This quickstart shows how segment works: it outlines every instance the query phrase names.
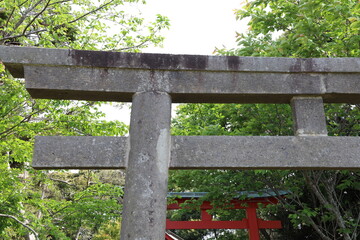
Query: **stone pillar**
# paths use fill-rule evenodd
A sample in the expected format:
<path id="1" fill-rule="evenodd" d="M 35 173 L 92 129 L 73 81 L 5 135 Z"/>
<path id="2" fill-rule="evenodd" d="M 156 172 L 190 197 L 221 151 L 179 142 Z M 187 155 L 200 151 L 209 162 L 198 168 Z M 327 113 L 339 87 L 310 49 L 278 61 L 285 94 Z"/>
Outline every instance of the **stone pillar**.
<path id="1" fill-rule="evenodd" d="M 170 129 L 171 107 L 171 98 L 167 93 L 157 92 L 143 92 L 134 94 L 131 114 L 130 131 L 130 148 L 128 164 L 126 172 L 126 178 L 124 204 L 121 234 L 121 240 L 159 240 L 165 238 L 167 195 L 168 170 L 170 159 Z"/>
<path id="2" fill-rule="evenodd" d="M 313 135 L 319 136 L 324 135 L 322 136 L 327 136 L 327 132 L 325 115 L 324 110 L 323 101 L 321 97 L 295 97 L 291 99 L 292 114 L 293 112 L 294 129 L 295 135 L 300 136 L 309 136 Z"/>

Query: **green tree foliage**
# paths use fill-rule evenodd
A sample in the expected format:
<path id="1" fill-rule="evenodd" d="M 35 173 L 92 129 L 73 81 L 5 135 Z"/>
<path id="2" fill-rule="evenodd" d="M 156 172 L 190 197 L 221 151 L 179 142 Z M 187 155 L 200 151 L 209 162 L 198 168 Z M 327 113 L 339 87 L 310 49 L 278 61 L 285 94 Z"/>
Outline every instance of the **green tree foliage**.
<path id="1" fill-rule="evenodd" d="M 103 240 L 116 239 L 120 239 L 120 235 L 121 223 L 119 220 L 115 221 L 107 222 L 101 226 L 97 234 L 95 236 L 94 234 L 93 240 Z"/>
<path id="2" fill-rule="evenodd" d="M 100 110 L 101 102 L 46 100 L 33 100 L 25 89 L 23 80 L 13 78 L 0 63 L 0 235 L 0 239 L 27 239 L 31 237 L 41 239 L 88 239 L 104 225 L 120 219 L 122 195 L 121 180 L 115 182 L 108 178 L 120 173 L 110 172 L 104 173 L 97 171 L 64 172 L 50 171 L 34 171 L 30 166 L 32 155 L 32 148 L 35 135 L 121 136 L 127 133 L 129 127 L 118 121 L 108 122 L 104 120 L 104 115 Z M 139 51 L 147 46 L 161 44 L 163 37 L 159 34 L 161 30 L 168 28 L 169 22 L 165 16 L 157 15 L 151 23 L 144 19 L 137 13 L 131 14 L 138 4 L 144 3 L 137 0 L 84 0 L 80 1 L 38 0 L 34 1 L 24 0 L 2 0 L 0 4 L 0 45 L 11 45 L 65 48 L 93 50 L 97 49 L 119 51 Z"/>
<path id="3" fill-rule="evenodd" d="M 54 185 L 51 181 L 47 183 L 44 175 L 41 180 L 35 180 L 43 174 L 31 170 L 28 165 L 31 160 L 33 139 L 34 135 L 123 135 L 127 130 L 127 126 L 119 122 L 107 122 L 99 119 L 103 114 L 97 110 L 99 104 L 84 102 L 33 100 L 29 97 L 24 89 L 23 84 L 17 80 L 4 77 L 1 97 L 2 103 L 1 113 L 2 117 L 0 121 L 1 131 L 0 139 L 1 149 L 0 182 L 2 193 L 0 199 L 1 204 L 0 213 L 18 217 L 34 224 L 39 221 L 37 231 L 47 233 L 53 231 L 46 228 L 39 230 L 44 223 L 45 217 L 56 217 L 51 213 L 55 205 L 49 205 L 45 204 L 47 198 L 52 198 L 51 194 L 46 190 L 49 184 Z M 19 229 L 18 225 L 8 218 L 0 218 L 1 224 L 1 230 L 6 230 L 5 237 L 11 229 Z M 76 217 L 73 212 L 65 211 L 65 215 Z M 75 201 L 76 195 L 71 197 L 67 200 Z M 86 202 L 76 205 L 87 207 Z M 96 204 L 100 206 L 100 202 L 92 202 L 90 206 Z M 20 239 L 19 236 L 14 233 L 14 239 Z M 74 192 L 81 191 L 80 189 L 74 189 Z M 53 228 L 55 227 L 48 224 L 47 227 Z M 60 205 L 61 199 L 57 199 Z M 40 220 L 36 217 L 41 215 Z M 38 215 L 41 210 L 42 214 Z"/>
<path id="4" fill-rule="evenodd" d="M 359 239 L 360 209 L 359 205 L 360 197 L 359 172 L 355 171 L 272 171 L 268 170 L 244 171 L 208 170 L 206 171 L 172 171 L 169 188 L 173 191 L 207 191 L 211 193 L 207 198 L 214 199 L 231 199 L 236 191 L 272 189 L 285 189 L 292 192 L 285 199 L 279 198 L 281 204 L 263 209 L 258 213 L 265 219 L 280 219 L 283 224 L 283 231 L 262 231 L 262 238 L 267 239 Z M 252 1 L 243 1 L 243 8 L 236 11 L 237 19 L 250 19 L 248 33 L 237 35 L 238 48 L 232 49 L 217 49 L 218 54 L 227 55 L 281 57 L 360 57 L 360 5 L 358 1 L 352 0 L 337 1 L 333 0 L 324 1 L 296 0 L 256 0 Z M 292 129 L 291 112 L 289 105 L 242 104 L 187 104 L 179 106 L 177 118 L 173 122 L 173 135 L 293 135 Z M 360 105 L 328 104 L 325 107 L 329 136 L 359 136 L 359 123 Z M 218 231 L 218 236 L 212 235 L 214 239 L 247 239 L 241 237 L 240 231 Z M 225 210 L 221 214 L 238 221 L 241 214 L 229 213 Z M 190 231 L 188 239 L 193 239 Z"/>
<path id="5" fill-rule="evenodd" d="M 128 50 L 137 51 L 151 44 L 160 44 L 164 38 L 157 33 L 170 25 L 167 18 L 158 14 L 154 22 L 146 23 L 144 19 L 135 14 L 131 15 L 125 11 L 130 10 L 132 6 L 142 1 L 136 0 L 100 0 L 96 1 L 88 0 L 67 0 L 63 1 L 49 0 L 38 0 L 34 1 L 24 0 L 5 0 L 0 3 L 0 44 L 8 44 L 63 48 L 86 49 L 119 50 L 124 51 Z"/>
<path id="6" fill-rule="evenodd" d="M 360 18 L 359 20 L 360 12 L 359 2 L 355 0 L 328 0 L 324 1 L 318 0 L 311 1 L 305 0 L 295 0 L 293 1 L 281 0 L 276 1 L 258 0 L 252 1 L 243 1 L 244 7 L 236 12 L 237 19 L 241 19 L 250 18 L 248 33 L 237 35 L 238 48 L 229 51 L 225 49 L 219 53 L 243 56 L 260 56 L 283 57 L 358 57 L 360 53 Z"/>

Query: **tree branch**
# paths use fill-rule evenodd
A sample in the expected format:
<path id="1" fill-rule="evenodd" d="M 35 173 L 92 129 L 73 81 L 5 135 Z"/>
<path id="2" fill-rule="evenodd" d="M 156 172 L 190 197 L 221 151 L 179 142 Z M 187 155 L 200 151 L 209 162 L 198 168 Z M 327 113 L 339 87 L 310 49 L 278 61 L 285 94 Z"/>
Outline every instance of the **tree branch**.
<path id="1" fill-rule="evenodd" d="M 265 179 L 266 184 L 275 192 L 277 196 L 275 196 L 283 208 L 292 213 L 300 215 L 307 220 L 310 225 L 315 231 L 317 233 L 318 233 L 322 240 L 333 240 L 323 232 L 327 230 L 323 228 L 320 226 L 310 217 L 304 214 L 300 211 L 295 210 L 287 206 L 291 205 L 285 198 L 281 196 L 276 187 L 269 181 Z M 294 200 L 299 206 L 303 208 L 302 202 L 299 200 L 295 200 L 294 198 Z"/>
<path id="2" fill-rule="evenodd" d="M 0 40 L 1 41 L 7 40 L 9 39 L 16 38 L 20 37 L 27 36 L 38 33 L 43 32 L 45 32 L 49 30 L 47 29 L 42 29 L 34 31 L 33 31 L 23 34 L 24 33 L 20 34 L 11 36 L 4 37 L 1 39 Z"/>
<path id="3" fill-rule="evenodd" d="M 26 104 L 24 101 L 22 104 L 19 104 L 15 106 L 6 112 L 2 115 L 1 114 L 1 118 L 5 119 L 7 116 L 13 112 L 18 112 L 18 110 L 23 108 Z M 1 101 L 0 104 L 4 104 L 5 107 L 5 103 L 6 105 L 8 101 L 4 100 L 5 101 Z"/>
<path id="4" fill-rule="evenodd" d="M 140 44 L 129 47 L 127 47 L 115 50 L 116 51 L 124 51 L 126 50 L 138 48 L 142 46 L 148 42 L 150 41 L 150 36 L 149 38 L 140 43 Z"/>
<path id="5" fill-rule="evenodd" d="M 59 182 L 64 183 L 71 186 L 75 186 L 75 184 L 72 184 L 67 181 L 59 179 L 56 179 L 49 177 L 50 180 Z"/>
<path id="6" fill-rule="evenodd" d="M 18 5 L 20 6 L 18 7 L 22 7 L 25 3 L 29 1 L 30 0 L 26 0 Z"/>
<path id="7" fill-rule="evenodd" d="M 24 35 L 27 30 L 34 21 L 46 10 L 49 5 L 51 0 L 48 0 L 44 7 L 40 12 L 36 14 L 32 20 L 27 24 L 22 33 Z"/>
<path id="8" fill-rule="evenodd" d="M 43 0 L 39 0 L 38 2 L 33 5 L 33 6 L 28 8 L 23 14 L 19 21 L 15 24 L 14 29 L 15 30 L 22 24 L 27 17 L 29 13 L 39 5 Z"/>
<path id="9" fill-rule="evenodd" d="M 0 136 L 1 135 L 5 134 L 9 132 L 18 126 L 25 122 L 29 121 L 30 117 L 31 116 L 26 116 L 28 117 L 23 118 L 20 122 L 16 124 L 2 132 L 0 132 Z"/>
<path id="10" fill-rule="evenodd" d="M 54 2 L 50 4 L 49 5 L 49 6 L 63 3 L 69 2 L 72 0 L 64 0 L 62 1 Z"/>
<path id="11" fill-rule="evenodd" d="M 326 191 L 327 189 L 328 195 L 329 200 L 333 207 L 332 206 L 332 210 L 336 217 L 336 220 L 341 229 L 345 229 L 347 228 L 344 220 L 340 211 L 339 207 L 337 206 L 341 205 L 337 202 L 336 201 L 333 196 L 334 195 L 336 195 L 332 193 L 334 192 L 333 189 L 328 189 L 331 187 L 327 186 L 325 187 Z M 344 235 L 344 239 L 349 240 L 351 240 L 350 234 L 345 232 L 342 234 Z"/>
<path id="12" fill-rule="evenodd" d="M 328 187 L 325 187 L 326 191 L 327 189 L 328 196 L 330 199 L 330 203 L 321 192 L 321 191 L 312 181 L 312 180 L 307 172 L 303 171 L 303 174 L 305 178 L 306 182 L 317 197 L 319 200 L 324 206 L 327 209 L 335 215 L 335 217 L 336 221 L 340 228 L 345 229 L 346 229 L 346 226 L 341 214 L 333 198 L 332 199 L 332 195 L 331 191 L 329 191 Z M 350 235 L 347 233 L 343 233 L 344 235 L 344 239 L 349 240 L 351 240 Z M 325 182 L 325 185 L 330 184 Z"/>
<path id="13" fill-rule="evenodd" d="M 40 109 L 36 111 L 23 118 L 21 121 L 11 127 L 0 133 L 0 136 L 4 134 L 8 133 L 15 128 L 22 124 L 22 123 L 30 121 L 31 117 L 36 114 L 44 110 L 42 109 Z M 0 137 L 3 138 L 5 137 Z"/>
<path id="14" fill-rule="evenodd" d="M 93 10 L 88 12 L 73 20 L 68 22 L 67 24 L 70 24 L 80 20 L 85 17 L 98 11 L 104 8 L 109 5 L 113 2 L 115 1 L 113 0 L 109 1 L 109 2 L 104 4 Z M 64 24 L 58 26 L 61 27 L 62 25 L 66 25 Z"/>
<path id="15" fill-rule="evenodd" d="M 352 239 L 357 239 L 357 228 L 359 227 L 360 219 L 360 214 L 359 212 L 357 219 L 354 230 L 352 234 Z"/>
<path id="16" fill-rule="evenodd" d="M 321 192 L 314 183 L 307 172 L 306 171 L 302 171 L 302 172 L 307 184 L 317 197 L 318 199 L 321 203 L 322 204 L 330 210 L 328 206 L 330 206 L 330 203 L 329 203 Z"/>
<path id="17" fill-rule="evenodd" d="M 26 224 L 17 219 L 16 217 L 11 215 L 5 214 L 0 214 L 0 217 L 5 217 L 10 218 L 14 220 L 20 224 L 24 227 L 30 230 L 35 236 L 36 240 L 39 240 L 38 235 L 38 233 L 32 228 Z"/>
<path id="18" fill-rule="evenodd" d="M 14 13 L 15 9 L 15 7 L 14 7 L 11 12 L 8 18 L 7 19 L 5 26 L 6 29 L 8 25 L 10 20 L 12 17 Z"/>
<path id="19" fill-rule="evenodd" d="M 71 24 L 80 20 L 85 17 L 98 11 L 104 8 L 114 2 L 114 0 L 112 0 L 102 5 L 97 8 L 82 15 L 77 18 L 66 23 L 60 24 L 54 26 L 54 29 L 63 27 L 67 25 L 67 24 Z M 31 25 L 31 23 L 26 26 L 26 27 L 24 31 L 20 34 L 11 36 L 12 33 L 7 34 L 7 36 L 0 39 L 0 41 L 8 40 L 9 39 L 21 37 L 39 33 L 49 31 L 49 30 L 45 28 L 43 29 L 32 31 L 26 33 L 26 29 Z M 44 0 L 40 0 L 32 7 L 28 9 L 17 23 L 14 28 L 14 30 L 18 28 L 23 22 L 27 16 L 30 11 L 34 9 L 34 8 Z M 55 2 L 57 3 L 68 2 L 66 1 L 58 1 L 60 2 Z M 49 0 L 48 5 L 51 1 Z M 50 5 L 55 4 L 54 2 Z M 37 15 L 33 20 L 36 19 Z"/>

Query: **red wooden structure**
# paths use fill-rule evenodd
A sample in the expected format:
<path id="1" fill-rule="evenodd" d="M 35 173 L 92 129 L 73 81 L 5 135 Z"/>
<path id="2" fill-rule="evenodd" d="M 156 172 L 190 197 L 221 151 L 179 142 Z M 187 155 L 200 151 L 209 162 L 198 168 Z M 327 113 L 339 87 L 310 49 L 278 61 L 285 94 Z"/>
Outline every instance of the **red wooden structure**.
<path id="1" fill-rule="evenodd" d="M 257 217 L 256 210 L 259 204 L 265 206 L 269 204 L 277 204 L 278 202 L 275 192 L 267 192 L 262 194 L 251 192 L 241 192 L 238 194 L 242 195 L 246 194 L 248 198 L 245 200 L 233 199 L 230 205 L 225 206 L 228 209 L 245 209 L 247 217 L 239 221 L 213 221 L 212 216 L 206 211 L 213 208 L 210 201 L 204 201 L 200 207 L 201 215 L 200 221 L 172 221 L 167 218 L 166 229 L 248 229 L 249 239 L 252 240 L 260 240 L 260 236 L 259 229 L 282 229 L 281 221 L 269 221 L 263 220 Z M 167 207 L 168 210 L 182 209 L 181 204 L 192 199 L 197 199 L 205 195 L 207 193 L 170 193 L 169 195 L 180 197 L 175 199 L 176 203 L 169 204 Z M 289 192 L 284 191 L 280 191 L 280 195 L 285 195 Z M 171 236 L 167 236 L 167 239 L 172 240 Z"/>

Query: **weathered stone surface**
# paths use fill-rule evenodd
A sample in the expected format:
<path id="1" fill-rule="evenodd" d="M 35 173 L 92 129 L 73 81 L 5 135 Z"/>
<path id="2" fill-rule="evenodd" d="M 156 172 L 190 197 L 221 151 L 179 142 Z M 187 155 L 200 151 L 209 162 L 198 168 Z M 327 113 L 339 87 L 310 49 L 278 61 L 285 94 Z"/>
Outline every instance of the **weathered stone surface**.
<path id="1" fill-rule="evenodd" d="M 98 137 L 84 136 L 37 136 L 35 139 L 34 153 L 32 166 L 36 169 L 115 169 L 124 168 L 127 164 L 128 148 L 128 138 L 124 137 Z"/>
<path id="2" fill-rule="evenodd" d="M 295 134 L 299 136 L 323 135 L 327 135 L 326 121 L 323 102 L 321 97 L 295 97 L 291 100 L 292 114 L 293 112 L 294 130 Z"/>
<path id="3" fill-rule="evenodd" d="M 17 77 L 25 77 L 27 89 L 34 98 L 79 99 L 109 101 L 130 101 L 133 94 L 137 92 L 148 91 L 158 91 L 170 93 L 173 102 L 184 102 L 203 103 L 207 102 L 226 103 L 289 103 L 292 98 L 298 96 L 321 96 L 324 102 L 337 102 L 360 103 L 360 58 L 310 59 L 208 56 L 124 53 L 70 50 L 9 47 L 0 46 L 0 57 L 12 74 Z"/>
<path id="4" fill-rule="evenodd" d="M 182 137 L 177 136 L 172 146 L 171 168 L 188 168 L 225 169 L 229 168 L 240 169 L 332 169 L 360 169 L 360 139 L 356 137 L 304 137 L 282 136 L 277 137 L 263 136 L 191 136 Z"/>
<path id="5" fill-rule="evenodd" d="M 360 66 L 360 58 L 308 58 L 304 59 L 294 58 L 251 57 L 219 56 L 193 55 L 184 55 L 162 54 L 94 51 L 90 51 L 63 49 L 52 49 L 28 47 L 16 47 L 0 46 L 0 58 L 3 63 L 8 66 L 18 66 L 18 69 L 27 64 L 36 65 L 81 66 L 85 67 L 108 68 L 146 69 L 159 70 L 192 70 L 215 71 L 232 71 L 255 72 L 302 72 L 313 73 L 318 72 L 331 73 L 342 73 L 346 72 L 351 73 L 358 73 Z M 16 71 L 12 73 L 23 78 L 22 72 L 16 73 Z"/>
<path id="6" fill-rule="evenodd" d="M 171 99 L 167 93 L 153 92 L 143 92 L 134 95 L 133 100 L 130 128 L 130 148 L 128 166 L 126 172 L 124 201 L 123 218 L 127 220 L 122 222 L 121 235 L 121 240 L 158 240 L 164 238 L 167 202 L 166 201 L 167 194 L 168 168 L 170 160 L 170 146 L 171 142 L 170 135 Z"/>
<path id="7" fill-rule="evenodd" d="M 106 68 L 59 67 L 47 66 L 25 66 L 26 86 L 31 95 L 35 98 L 67 99 L 107 101 L 131 101 L 132 93 L 144 91 L 160 91 L 167 92 L 172 96 L 173 102 L 191 102 L 195 103 L 212 102 L 225 103 L 229 102 L 240 103 L 289 103 L 294 96 L 322 96 L 325 102 L 349 102 L 356 103 L 360 102 L 360 74 L 327 74 L 315 73 L 311 74 L 299 73 L 227 72 L 222 71 L 216 72 L 186 71 L 160 71 Z"/>
<path id="8" fill-rule="evenodd" d="M 213 169 L 217 168 L 224 169 L 321 169 L 360 169 L 360 137 L 335 137 L 317 136 L 305 137 L 283 136 L 277 137 L 261 136 L 172 136 L 172 144 L 170 169 Z M 35 154 L 33 162 L 33 166 L 38 169 L 79 168 L 86 168 L 90 169 L 97 168 L 126 168 L 125 161 L 121 160 L 127 148 L 126 139 L 106 137 L 38 137 L 36 141 Z M 114 153 L 102 155 L 97 162 L 95 158 L 97 148 L 93 147 L 92 142 L 105 143 L 98 146 L 106 146 L 111 142 L 118 141 Z M 78 156 L 77 161 L 73 161 L 74 154 Z M 86 151 L 81 150 L 83 147 Z M 54 162 L 57 158 L 59 161 Z M 90 143 L 90 147 L 86 146 Z"/>

